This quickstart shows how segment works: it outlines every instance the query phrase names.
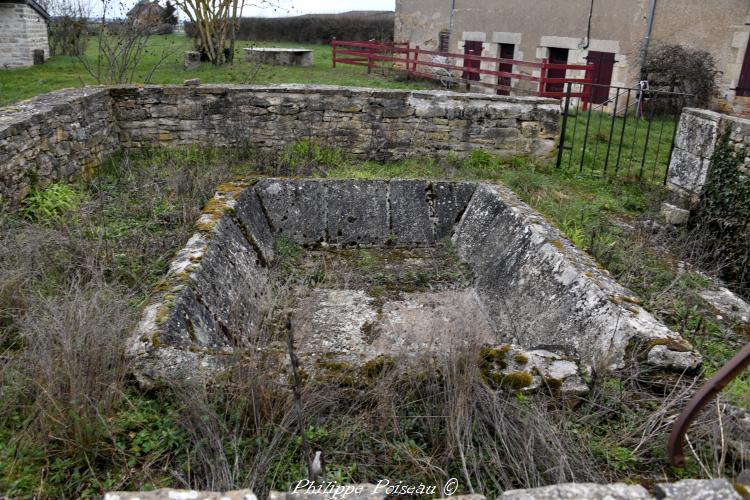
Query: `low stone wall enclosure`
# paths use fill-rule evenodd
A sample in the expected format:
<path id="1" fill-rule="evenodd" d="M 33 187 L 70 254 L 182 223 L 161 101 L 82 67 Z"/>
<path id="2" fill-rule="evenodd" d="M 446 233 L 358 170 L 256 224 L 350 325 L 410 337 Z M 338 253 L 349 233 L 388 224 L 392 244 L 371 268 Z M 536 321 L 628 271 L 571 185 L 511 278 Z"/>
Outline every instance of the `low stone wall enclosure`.
<path id="1" fill-rule="evenodd" d="M 476 276 L 467 293 L 476 304 L 470 330 L 478 330 L 484 320 L 489 326 L 486 341 L 519 344 L 522 348 L 568 354 L 597 369 L 614 369 L 624 364 L 626 352 L 651 365 L 680 371 L 697 367 L 701 359 L 686 341 L 650 316 L 626 290 L 614 281 L 589 258 L 504 187 L 487 184 L 395 180 L 380 181 L 281 180 L 265 179 L 253 184 L 224 184 L 198 223 L 198 230 L 173 262 L 131 340 L 129 351 L 138 360 L 140 381 L 183 379 L 220 370 L 239 351 L 250 348 L 253 353 L 261 336 L 259 326 L 268 313 L 268 298 L 273 294 L 274 238 L 285 238 L 308 248 L 357 247 L 430 247 L 441 238 L 451 237 L 459 258 Z M 326 346 L 325 336 L 340 329 L 344 336 L 331 343 L 333 353 L 344 350 L 342 342 L 357 336 L 375 314 L 356 304 L 344 309 L 345 324 L 327 325 L 310 340 Z M 333 308 L 336 301 L 370 300 L 350 287 L 315 306 L 317 320 L 322 306 Z M 412 310 L 421 308 L 418 294 L 405 293 L 401 300 Z M 399 356 L 395 338 L 385 349 L 390 356 Z M 370 337 L 370 346 L 377 346 L 377 338 Z M 433 336 L 430 345 L 444 341 Z"/>
<path id="2" fill-rule="evenodd" d="M 328 146 L 343 148 L 350 155 L 363 159 L 392 160 L 414 155 L 460 153 L 480 148 L 499 154 L 544 154 L 552 149 L 557 134 L 559 107 L 555 101 L 545 99 L 465 94 L 447 92 L 358 89 L 324 86 L 287 85 L 271 86 L 128 86 L 104 88 L 95 87 L 54 92 L 0 110 L 0 201 L 16 202 L 26 195 L 32 184 L 72 179 L 96 166 L 106 157 L 121 149 L 135 149 L 147 146 L 175 146 L 196 144 L 269 150 L 278 148 L 308 137 Z"/>

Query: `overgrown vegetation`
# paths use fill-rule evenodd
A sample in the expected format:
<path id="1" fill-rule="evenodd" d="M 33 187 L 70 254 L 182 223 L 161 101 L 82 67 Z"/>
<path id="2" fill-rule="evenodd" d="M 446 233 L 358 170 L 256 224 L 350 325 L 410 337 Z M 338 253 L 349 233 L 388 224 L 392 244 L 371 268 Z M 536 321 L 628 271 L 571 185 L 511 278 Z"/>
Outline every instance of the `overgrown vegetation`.
<path id="1" fill-rule="evenodd" d="M 719 367 L 746 340 L 702 301 L 696 291 L 711 284 L 706 277 L 674 263 L 686 248 L 669 242 L 684 241 L 647 222 L 645 215 L 661 195 L 630 182 L 614 182 L 518 158 L 502 160 L 477 150 L 467 158 L 423 158 L 388 164 L 351 162 L 341 151 L 305 140 L 272 157 L 238 148 L 230 154 L 210 149 L 155 150 L 116 158 L 102 167 L 94 178 L 76 185 L 37 186 L 20 213 L 3 212 L 0 218 L 0 489 L 10 496 L 79 497 L 114 489 L 144 489 L 166 485 L 215 489 L 251 486 L 258 493 L 285 488 L 304 475 L 300 437 L 286 380 L 270 377 L 278 358 L 244 360 L 214 385 L 177 387 L 170 391 L 142 392 L 128 379 L 123 340 L 135 324 L 144 301 L 175 253 L 187 240 L 201 208 L 219 182 L 256 173 L 348 177 L 413 177 L 502 181 L 549 218 L 643 300 L 646 307 L 694 342 L 706 358 L 707 374 Z M 687 375 L 667 381 L 634 369 L 617 378 L 594 377 L 592 395 L 568 407 L 543 396 L 514 395 L 489 389 L 478 372 L 479 352 L 468 351 L 425 361 L 423 372 L 405 377 L 385 361 L 358 375 L 366 390 L 332 379 L 304 384 L 305 435 L 311 450 L 323 450 L 330 480 L 351 482 L 374 481 L 384 477 L 435 484 L 455 475 L 464 491 L 492 492 L 571 480 L 633 480 L 645 483 L 682 476 L 734 475 L 746 466 L 719 440 L 716 407 L 707 412 L 689 434 L 693 448 L 686 469 L 672 469 L 664 461 L 663 446 L 673 418 L 695 388 L 696 378 Z M 325 279 L 320 276 L 297 277 L 299 249 L 290 243 L 276 249 L 291 279 Z M 747 405 L 747 377 L 729 390 L 729 397 Z M 377 261 L 363 254 L 357 264 L 367 270 L 377 266 Z"/>
<path id="2" fill-rule="evenodd" d="M 716 77 L 718 73 L 715 60 L 708 52 L 681 45 L 659 44 L 650 48 L 642 71 L 643 77 L 649 80 L 652 89 L 696 95 L 696 106 L 701 107 L 707 107 L 716 90 Z"/>
<path id="3" fill-rule="evenodd" d="M 750 298 L 750 182 L 747 172 L 743 170 L 747 153 L 744 147 L 738 150 L 730 141 L 731 130 L 727 129 L 721 133 L 711 160 L 711 168 L 700 205 L 695 212 L 697 216 L 693 218 L 694 231 L 706 233 L 711 236 L 702 242 L 709 254 L 709 260 L 720 267 L 722 275 L 744 296 Z"/>

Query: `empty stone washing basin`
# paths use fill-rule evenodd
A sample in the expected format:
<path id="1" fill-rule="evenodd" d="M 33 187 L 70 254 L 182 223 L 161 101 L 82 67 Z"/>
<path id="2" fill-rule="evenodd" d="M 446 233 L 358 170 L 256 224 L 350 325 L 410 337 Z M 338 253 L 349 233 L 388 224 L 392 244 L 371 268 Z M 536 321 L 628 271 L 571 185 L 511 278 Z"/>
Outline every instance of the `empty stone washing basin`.
<path id="1" fill-rule="evenodd" d="M 260 48 L 252 47 L 250 48 L 245 48 L 245 58 L 247 62 L 252 62 L 265 64 L 289 66 L 297 66 L 308 67 L 313 65 L 313 54 L 312 50 L 303 48 L 278 48 L 272 47 Z"/>
<path id="2" fill-rule="evenodd" d="M 533 351 L 535 356 L 573 355 L 587 367 L 604 370 L 622 366 L 628 352 L 645 363 L 667 369 L 694 369 L 701 360 L 688 343 L 646 312 L 625 288 L 615 282 L 585 254 L 503 186 L 485 183 L 397 180 L 383 181 L 262 179 L 254 182 L 222 184 L 196 224 L 197 230 L 171 264 L 168 273 L 156 289 L 128 346 L 140 382 L 210 376 L 228 366 L 236 356 L 260 351 L 277 352 L 283 358 L 288 331 L 292 331 L 303 365 L 321 359 L 363 364 L 385 356 L 407 360 L 418 354 L 505 343 Z"/>

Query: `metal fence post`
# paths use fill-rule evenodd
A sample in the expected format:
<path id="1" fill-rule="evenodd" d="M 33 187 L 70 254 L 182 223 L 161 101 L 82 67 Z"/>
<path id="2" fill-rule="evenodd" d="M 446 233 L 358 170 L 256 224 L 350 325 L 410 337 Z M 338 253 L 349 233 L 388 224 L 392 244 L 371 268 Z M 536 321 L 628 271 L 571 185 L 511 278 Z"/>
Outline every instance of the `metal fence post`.
<path id="1" fill-rule="evenodd" d="M 556 168 L 560 168 L 564 149 L 565 136 L 569 109 L 571 96 L 572 83 L 568 82 L 567 87 L 566 96 L 563 114 L 562 121 L 560 137 L 558 147 L 558 153 L 556 163 Z"/>

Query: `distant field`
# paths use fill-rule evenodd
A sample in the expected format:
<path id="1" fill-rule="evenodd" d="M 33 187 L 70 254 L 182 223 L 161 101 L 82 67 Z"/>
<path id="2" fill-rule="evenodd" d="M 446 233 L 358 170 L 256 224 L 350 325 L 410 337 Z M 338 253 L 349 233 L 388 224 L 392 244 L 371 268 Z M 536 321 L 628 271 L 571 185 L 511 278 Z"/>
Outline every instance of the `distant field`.
<path id="1" fill-rule="evenodd" d="M 262 66 L 256 74 L 254 66 L 244 61 L 244 48 L 254 44 L 250 41 L 238 41 L 235 64 L 217 67 L 205 62 L 198 71 L 184 71 L 183 66 L 183 53 L 192 47 L 192 41 L 184 36 L 170 35 L 151 38 L 148 51 L 135 75 L 133 83 L 143 83 L 145 76 L 166 50 L 171 54 L 155 73 L 150 82 L 156 84 L 179 83 L 188 78 L 198 78 L 204 83 L 255 83 L 259 84 L 282 83 L 303 83 L 385 88 L 426 88 L 429 84 L 416 82 L 400 81 L 394 74 L 387 78 L 381 75 L 367 75 L 365 68 L 357 66 L 340 65 L 334 70 L 331 66 L 331 45 L 303 44 L 314 51 L 314 66 L 306 68 L 292 67 Z M 55 56 L 43 65 L 23 69 L 0 70 L 0 107 L 53 90 L 96 84 L 95 79 L 90 76 L 77 57 Z M 93 39 L 87 50 L 87 58 L 95 61 L 97 48 Z M 301 46 L 293 43 L 257 44 L 257 45 L 287 47 Z"/>

